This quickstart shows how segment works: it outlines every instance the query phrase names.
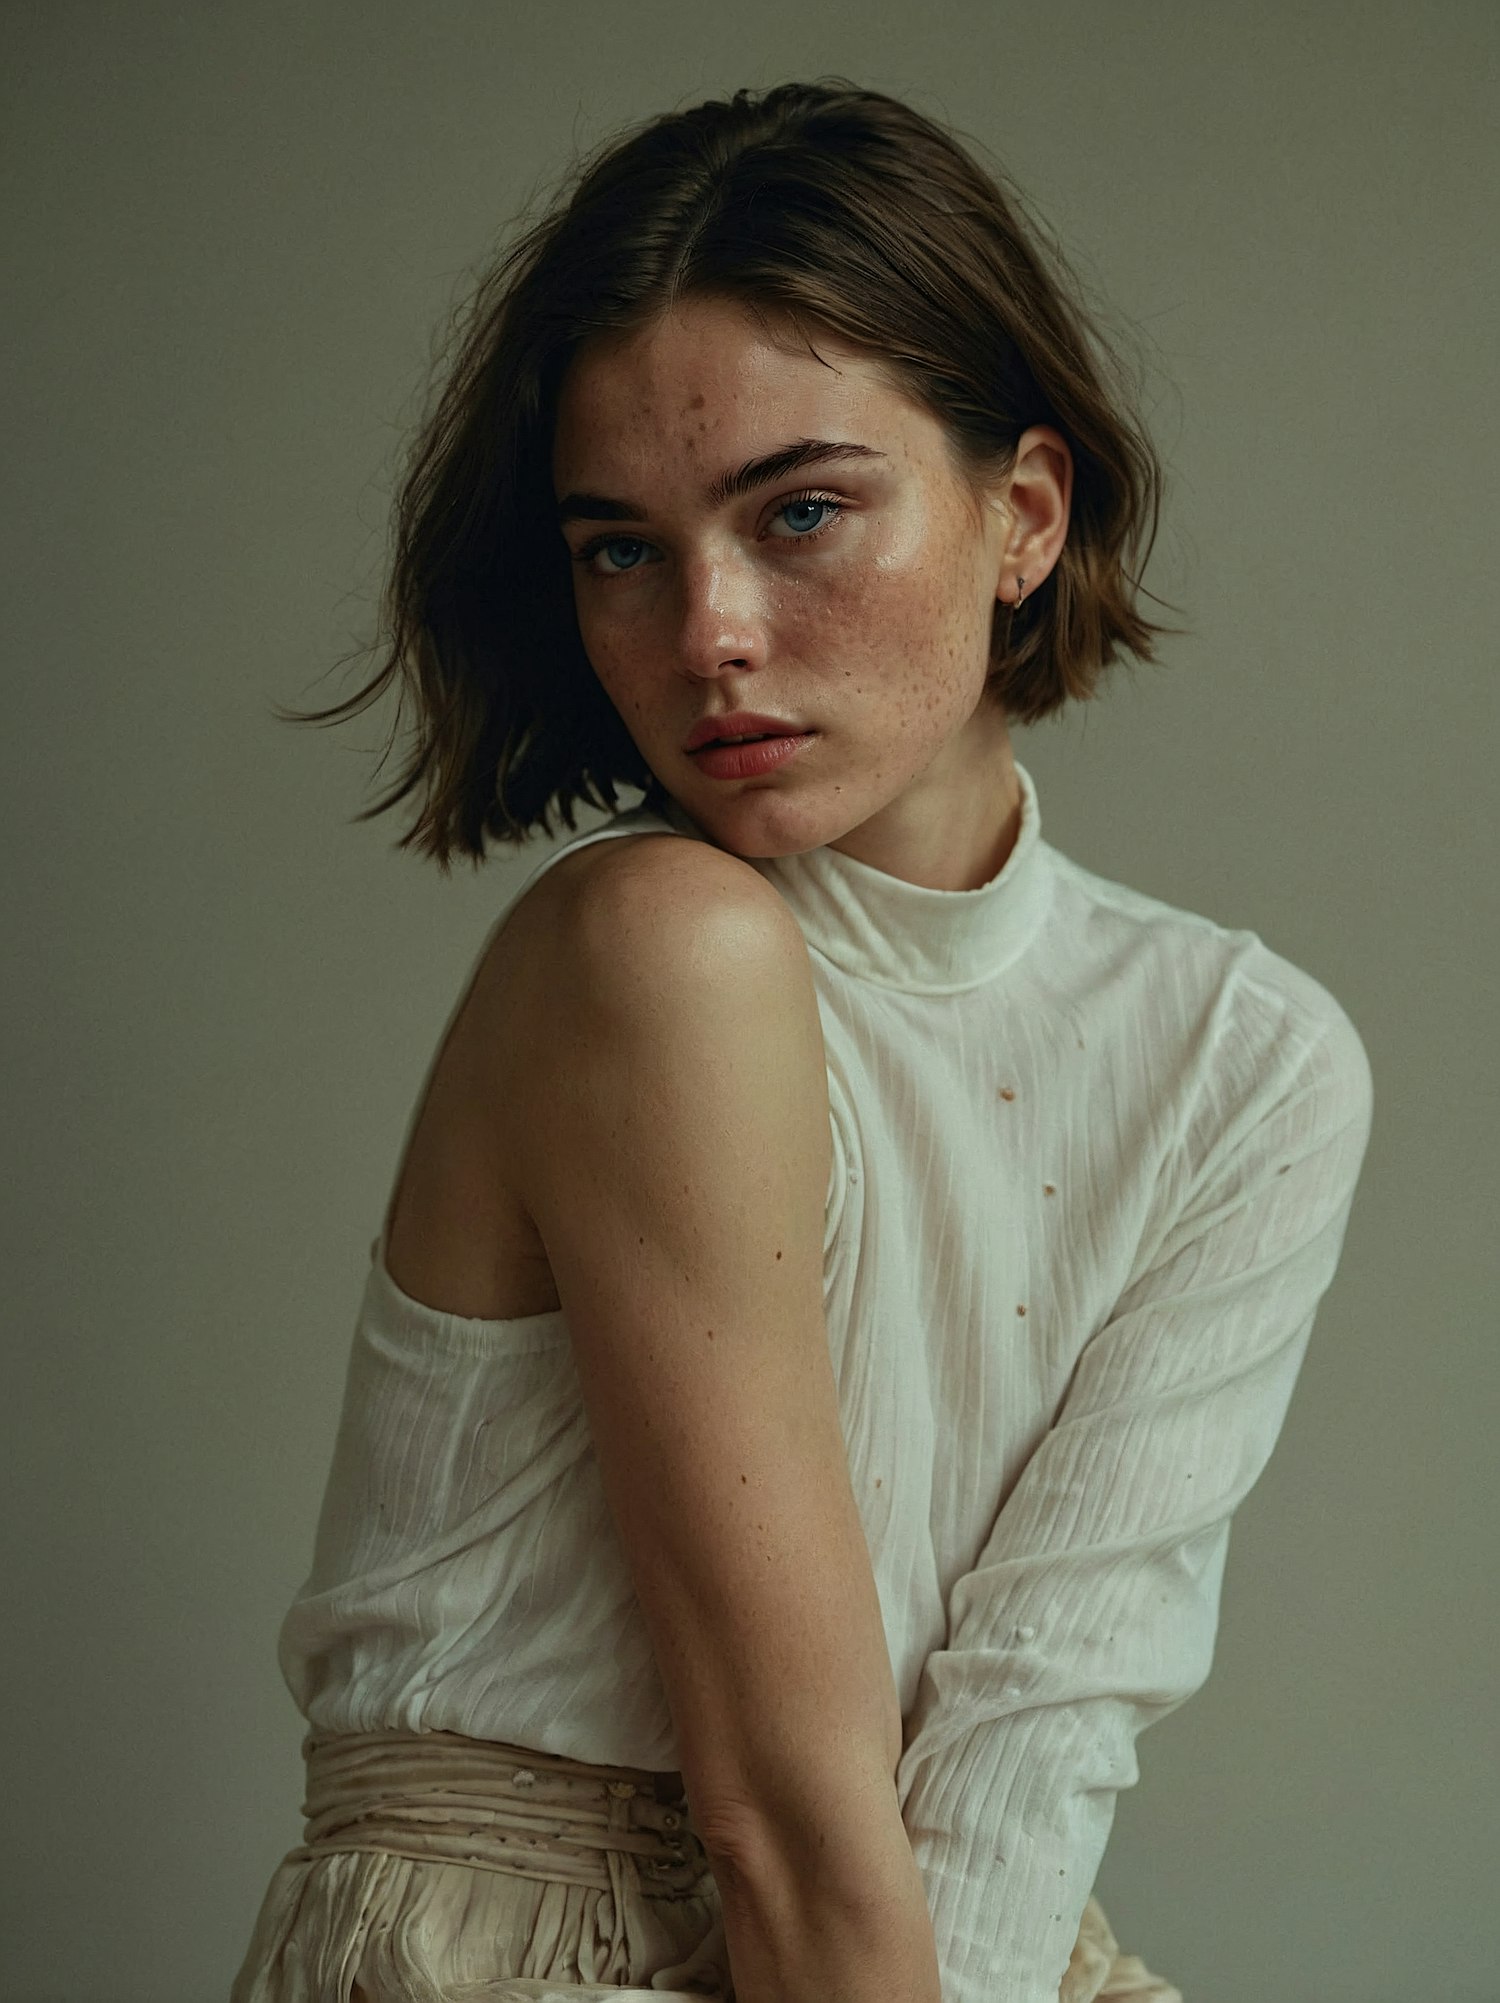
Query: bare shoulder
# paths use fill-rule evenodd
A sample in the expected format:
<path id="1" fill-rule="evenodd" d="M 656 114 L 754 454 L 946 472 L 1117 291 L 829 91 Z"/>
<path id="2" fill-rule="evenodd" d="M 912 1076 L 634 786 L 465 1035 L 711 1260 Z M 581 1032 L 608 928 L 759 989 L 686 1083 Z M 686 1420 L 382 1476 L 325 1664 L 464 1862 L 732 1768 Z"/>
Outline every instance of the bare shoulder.
<path id="1" fill-rule="evenodd" d="M 584 1052 L 619 1032 L 631 1042 L 679 1034 L 725 1050 L 754 1037 L 822 1071 L 822 1035 L 808 951 L 796 919 L 776 889 L 747 862 L 708 843 L 670 834 L 645 833 L 597 841 L 557 860 L 524 892 L 481 959 L 466 1005 L 466 1033 L 476 1053 L 472 1074 L 517 1173 L 548 1120 L 544 1091 L 559 1064 L 577 1072 Z"/>
<path id="2" fill-rule="evenodd" d="M 512 915 L 517 924 L 505 955 L 530 1006 L 660 989 L 677 993 L 697 976 L 710 987 L 733 971 L 741 979 L 759 962 L 771 978 L 792 962 L 806 962 L 806 946 L 793 915 L 774 887 L 750 863 L 708 843 L 679 836 L 650 833 L 595 842 L 560 860 L 540 878 Z"/>
<path id="3" fill-rule="evenodd" d="M 682 896 L 697 905 L 708 898 L 734 905 L 742 901 L 747 908 L 786 909 L 776 890 L 749 862 L 710 843 L 673 834 L 644 833 L 595 842 L 562 859 L 539 880 L 538 891 L 550 888 L 555 899 L 574 905 L 580 915 L 604 916 L 617 900 L 625 900 L 633 915 L 649 915 L 659 900 Z M 635 910 L 644 899 L 644 912 Z"/>

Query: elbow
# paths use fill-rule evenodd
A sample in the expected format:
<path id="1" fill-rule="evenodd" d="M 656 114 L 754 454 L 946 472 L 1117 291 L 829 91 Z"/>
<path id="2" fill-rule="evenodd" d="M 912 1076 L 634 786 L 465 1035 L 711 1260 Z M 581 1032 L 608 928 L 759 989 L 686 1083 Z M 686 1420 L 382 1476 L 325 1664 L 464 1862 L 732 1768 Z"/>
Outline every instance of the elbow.
<path id="1" fill-rule="evenodd" d="M 856 1776 L 844 1773 L 799 1797 L 771 1805 L 744 1795 L 691 1804 L 693 1822 L 722 1890 L 737 1886 L 747 1897 L 790 1895 L 793 1886 L 818 1886 L 820 1899 L 846 1904 L 851 1912 L 870 1902 L 870 1887 L 911 1862 L 893 1771 Z"/>
<path id="2" fill-rule="evenodd" d="M 899 1996 L 913 2003 L 941 2003 L 938 1963 L 925 1889 L 901 1820 L 895 1785 L 878 1778 L 838 1808 L 770 1820 L 745 1807 L 705 1818 L 709 1829 L 701 1832 L 720 1895 L 737 1994 L 823 2000 L 832 1995 Z"/>

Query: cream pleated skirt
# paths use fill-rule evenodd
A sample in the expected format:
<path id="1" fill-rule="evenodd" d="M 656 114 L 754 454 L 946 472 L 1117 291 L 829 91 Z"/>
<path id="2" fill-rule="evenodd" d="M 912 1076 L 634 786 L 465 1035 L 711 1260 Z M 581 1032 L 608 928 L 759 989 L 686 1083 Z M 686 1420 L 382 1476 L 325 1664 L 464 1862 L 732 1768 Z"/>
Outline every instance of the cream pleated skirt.
<path id="1" fill-rule="evenodd" d="M 718 1894 L 701 1841 L 689 1825 L 680 1775 L 590 1764 L 452 1733 L 388 1731 L 303 1740 L 307 1771 L 304 1841 L 274 1869 L 229 2003 L 610 2003 L 636 1997 L 658 2003 L 735 2003 Z M 1119 1948 L 1102 1909 L 1091 1895 L 1059 1994 L 1059 2003 L 1182 2003 L 1180 1992 Z"/>

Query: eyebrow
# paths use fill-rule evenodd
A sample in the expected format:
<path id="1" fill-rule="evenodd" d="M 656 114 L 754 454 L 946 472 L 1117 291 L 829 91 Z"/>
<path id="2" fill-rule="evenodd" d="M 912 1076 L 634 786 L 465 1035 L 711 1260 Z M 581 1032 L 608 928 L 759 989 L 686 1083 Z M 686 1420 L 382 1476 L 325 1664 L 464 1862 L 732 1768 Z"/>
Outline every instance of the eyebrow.
<path id="1" fill-rule="evenodd" d="M 716 507 L 803 467 L 837 461 L 886 459 L 886 454 L 870 447 L 850 441 L 803 439 L 745 463 L 736 470 L 721 475 L 707 489 L 708 503 Z M 559 501 L 556 513 L 559 525 L 575 519 L 611 521 L 647 521 L 649 512 L 633 502 L 590 493 L 570 492 Z"/>

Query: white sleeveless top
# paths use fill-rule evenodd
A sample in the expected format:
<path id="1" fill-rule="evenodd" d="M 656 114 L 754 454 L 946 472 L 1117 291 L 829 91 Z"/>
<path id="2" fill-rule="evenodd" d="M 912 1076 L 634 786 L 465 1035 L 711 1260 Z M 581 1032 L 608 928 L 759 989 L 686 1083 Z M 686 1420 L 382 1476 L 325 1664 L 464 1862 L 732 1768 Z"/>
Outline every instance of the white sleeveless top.
<path id="1" fill-rule="evenodd" d="M 1373 1087 L 1362 1039 L 1329 991 L 1244 930 L 1230 930 L 1085 871 L 1042 840 L 1035 783 L 1018 763 L 1023 813 L 1017 846 L 989 884 L 957 893 L 912 885 L 826 847 L 753 863 L 790 904 L 809 946 L 827 1052 L 833 1147 L 825 1217 L 825 1314 L 853 1486 L 867 1536 L 906 1733 L 897 1787 L 933 1917 L 947 1999 L 1055 1994 L 1113 1821 L 1116 1791 L 1137 1781 L 1136 1736 L 1199 1689 L 1212 1662 L 1230 1519 L 1270 1457 L 1341 1242 L 1370 1129 Z M 502 1321 L 464 1318 L 415 1302 L 394 1284 L 377 1237 L 354 1327 L 343 1404 L 310 1570 L 280 1628 L 278 1662 L 300 1712 L 318 1731 L 449 1730 L 599 1762 L 672 1770 L 680 1765 L 671 1717 L 601 1485 L 562 1310 Z M 504 908 L 561 856 L 588 842 L 652 830 L 704 838 L 672 801 L 625 811 L 551 852 Z"/>

